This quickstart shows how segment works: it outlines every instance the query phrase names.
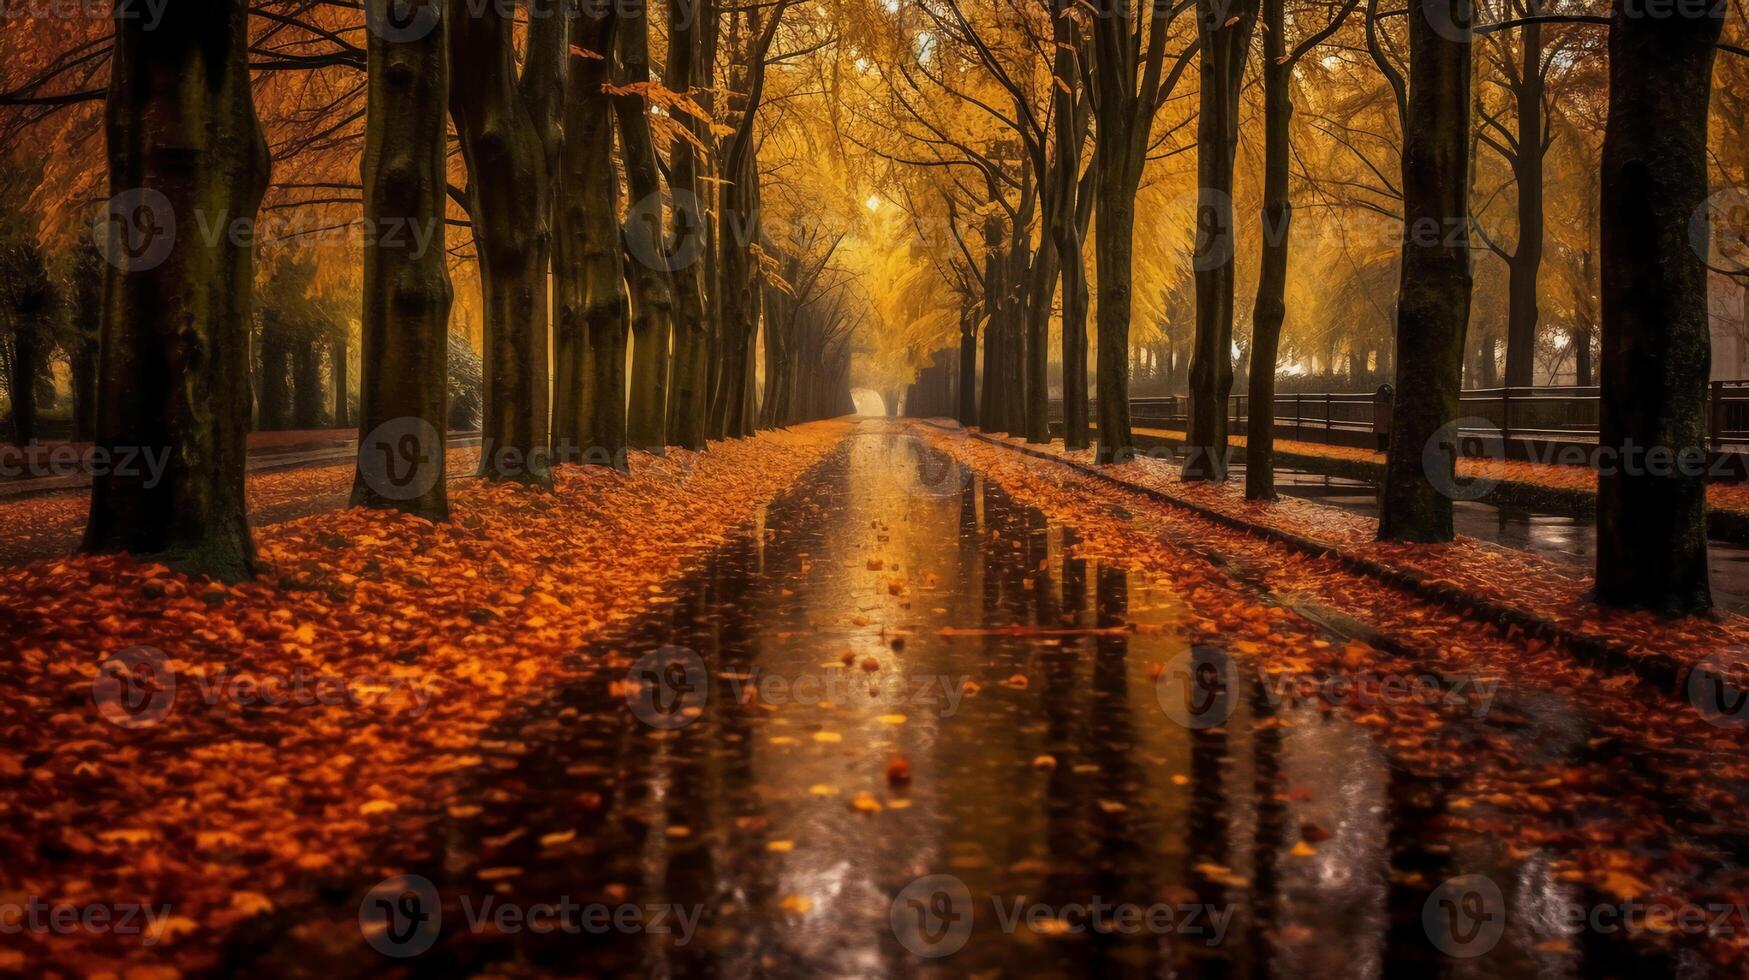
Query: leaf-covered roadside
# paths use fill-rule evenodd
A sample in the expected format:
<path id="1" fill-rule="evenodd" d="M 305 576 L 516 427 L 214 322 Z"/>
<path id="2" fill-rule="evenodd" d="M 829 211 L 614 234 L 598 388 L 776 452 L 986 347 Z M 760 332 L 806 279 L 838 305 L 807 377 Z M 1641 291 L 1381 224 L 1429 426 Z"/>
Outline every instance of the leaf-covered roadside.
<path id="1" fill-rule="evenodd" d="M 1412 700 L 1360 701 L 1343 705 L 1400 766 L 1441 790 L 1441 822 L 1455 832 L 1500 845 L 1516 860 L 1547 859 L 1553 878 L 1596 901 L 1738 906 L 1749 900 L 1749 880 L 1732 853 L 1749 787 L 1743 729 L 1711 725 L 1687 703 L 1634 678 L 1587 669 L 1562 650 L 1481 624 L 1343 567 L 1335 559 L 1310 557 L 1171 505 L 1004 447 L 918 425 L 925 438 L 998 483 L 1014 497 L 1079 530 L 1078 553 L 1162 577 L 1188 598 L 1192 641 L 1216 644 L 1268 675 L 1322 678 L 1413 676 L 1430 670 L 1504 689 L 1492 710 L 1479 720 Z M 1739 920 L 1733 933 L 1704 936 L 1635 934 L 1637 943 L 1698 944 L 1713 963 L 1742 965 L 1748 936 Z M 1514 704 L 1537 704 L 1585 733 L 1582 743 L 1563 752 L 1525 736 L 1552 719 L 1535 717 Z M 1330 643 L 1308 616 L 1330 613 L 1392 641 Z M 1313 505 L 1282 506 L 1303 522 L 1327 514 L 1339 525 L 1354 518 Z M 1146 462 L 1122 469 L 1126 478 L 1138 479 L 1162 464 Z"/>
<path id="2" fill-rule="evenodd" d="M 356 868 L 385 836 L 414 837 L 442 808 L 441 779 L 483 764 L 473 742 L 522 698 L 565 680 L 582 640 L 662 599 L 662 586 L 821 458 L 847 432 L 843 423 L 817 423 L 659 458 L 634 453 L 630 476 L 595 467 L 561 467 L 554 494 L 471 481 L 452 489 L 453 522 L 440 526 L 410 517 L 348 509 L 261 529 L 257 544 L 270 573 L 232 588 L 193 580 L 121 557 L 82 557 L 0 570 L 0 619 L 8 623 L 0 689 L 0 844 L 9 856 L 0 879 L 5 897 L 76 905 L 132 903 L 171 907 L 152 948 L 137 937 L 26 933 L 0 956 L 0 967 L 39 973 L 50 963 L 82 973 L 126 963 L 175 961 L 184 970 L 212 966 L 228 931 Z M 161 719 L 133 729 L 114 724 L 93 697 L 103 660 L 140 645 L 164 652 L 174 695 Z"/>
<path id="3" fill-rule="evenodd" d="M 90 493 L 84 489 L 0 501 L 0 564 L 72 553 L 77 548 L 90 508 Z M 297 517 L 347 507 L 357 467 L 349 463 L 344 465 L 312 466 L 252 473 L 246 477 L 246 492 L 251 525 L 260 527 Z M 445 462 L 452 477 L 473 473 L 478 463 L 478 448 L 455 448 L 448 451 Z"/>
<path id="4" fill-rule="evenodd" d="M 1439 547 L 1376 541 L 1377 520 L 1290 496 L 1268 503 L 1245 500 L 1241 484 L 1180 481 L 1178 467 L 1168 459 L 1145 458 L 1101 471 L 1108 476 L 1256 525 L 1284 531 L 1316 542 L 1336 552 L 1362 557 L 1502 606 L 1511 606 L 1578 636 L 1624 649 L 1629 657 L 1654 659 L 1663 663 L 1648 665 L 1648 673 L 1657 673 L 1666 664 L 1679 671 L 1725 650 L 1749 647 L 1749 622 L 1739 617 L 1669 619 L 1645 612 L 1609 610 L 1588 599 L 1593 580 L 1582 569 L 1531 553 L 1462 537 Z M 1091 452 L 1064 453 L 1060 441 L 1048 447 L 1028 446 L 1028 450 L 1054 453 L 1084 465 L 1092 462 Z M 1359 453 L 1343 447 L 1316 447 Z"/>

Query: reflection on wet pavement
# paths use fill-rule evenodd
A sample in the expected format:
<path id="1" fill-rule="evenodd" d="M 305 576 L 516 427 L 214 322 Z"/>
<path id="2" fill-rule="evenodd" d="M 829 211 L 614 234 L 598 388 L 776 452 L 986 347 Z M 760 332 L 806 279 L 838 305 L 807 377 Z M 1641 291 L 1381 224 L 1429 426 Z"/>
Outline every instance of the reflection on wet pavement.
<path id="1" fill-rule="evenodd" d="M 381 893 L 387 929 L 370 937 L 417 973 L 867 977 L 916 975 L 1581 976 L 1619 952 L 1554 946 L 1533 912 L 1577 900 L 1538 860 L 1511 861 L 1486 837 L 1454 828 L 1451 804 L 1463 786 L 1407 775 L 1344 712 L 1248 683 L 1221 726 L 1198 725 L 1191 676 L 1205 665 L 1178 630 L 1185 597 L 1076 551 L 1076 536 L 902 432 L 866 427 L 767 512 L 760 527 L 726 545 L 626 636 L 580 655 L 599 666 L 595 681 L 560 693 L 477 748 L 487 762 L 449 813 L 435 859 L 415 870 L 439 897 L 442 919 L 392 916 L 407 903 L 406 880 Z M 1510 892 L 1512 919 L 1468 888 L 1439 884 L 1472 873 Z M 1559 719 L 1560 705 L 1507 705 L 1500 714 Z M 1548 721 L 1551 752 L 1577 740 Z"/>

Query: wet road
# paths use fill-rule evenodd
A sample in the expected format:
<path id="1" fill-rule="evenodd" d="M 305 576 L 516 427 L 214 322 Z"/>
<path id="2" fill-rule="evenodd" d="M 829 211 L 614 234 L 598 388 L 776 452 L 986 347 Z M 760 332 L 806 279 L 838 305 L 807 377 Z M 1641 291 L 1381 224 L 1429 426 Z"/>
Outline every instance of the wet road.
<path id="1" fill-rule="evenodd" d="M 1574 897 L 1538 858 L 1510 859 L 1487 837 L 1454 828 L 1449 804 L 1466 786 L 1412 777 L 1344 713 L 1250 689 L 1237 695 L 1226 725 L 1199 726 L 1188 678 L 1201 663 L 1178 630 L 1186 598 L 1073 550 L 1077 537 L 901 432 L 867 424 L 793 491 L 770 505 L 758 529 L 725 545 L 624 637 L 581 654 L 596 676 L 520 717 L 475 749 L 481 758 L 413 876 L 334 896 L 343 917 L 358 908 L 368 940 L 417 975 L 890 976 L 1607 976 L 1626 963 L 1618 950 L 1559 940 L 1536 915 Z M 1587 754 L 1584 725 L 1556 698 L 1502 690 L 1492 718 L 1512 719 L 1545 752 Z M 283 933 L 235 955 L 314 977 L 376 972 L 393 961 L 360 957 L 356 931 L 344 956 L 328 961 L 285 920 Z M 1479 873 L 1525 910 L 1503 920 L 1488 901 L 1440 882 Z"/>

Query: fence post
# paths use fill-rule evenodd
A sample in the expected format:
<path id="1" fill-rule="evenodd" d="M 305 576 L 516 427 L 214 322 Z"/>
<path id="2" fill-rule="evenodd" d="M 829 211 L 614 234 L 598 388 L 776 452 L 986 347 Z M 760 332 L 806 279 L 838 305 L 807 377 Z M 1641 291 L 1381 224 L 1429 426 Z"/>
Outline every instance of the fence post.
<path id="1" fill-rule="evenodd" d="M 1503 454 L 1508 454 L 1507 442 L 1510 438 L 1512 429 L 1511 408 L 1511 386 L 1502 387 L 1502 428 L 1501 433 Z"/>
<path id="2" fill-rule="evenodd" d="M 1722 437 L 1724 406 L 1723 399 L 1723 381 L 1712 381 L 1709 386 L 1709 431 L 1711 446 L 1715 452 L 1722 448 Z"/>
<path id="3" fill-rule="evenodd" d="M 1302 394 L 1296 393 L 1294 396 L 1295 409 L 1294 424 L 1294 438 L 1297 440 L 1304 438 L 1301 432 L 1302 406 Z"/>
<path id="4" fill-rule="evenodd" d="M 1325 395 L 1325 410 L 1323 435 L 1324 439 L 1324 444 L 1329 445 L 1331 441 L 1331 432 L 1333 425 L 1332 394 L 1327 392 Z"/>

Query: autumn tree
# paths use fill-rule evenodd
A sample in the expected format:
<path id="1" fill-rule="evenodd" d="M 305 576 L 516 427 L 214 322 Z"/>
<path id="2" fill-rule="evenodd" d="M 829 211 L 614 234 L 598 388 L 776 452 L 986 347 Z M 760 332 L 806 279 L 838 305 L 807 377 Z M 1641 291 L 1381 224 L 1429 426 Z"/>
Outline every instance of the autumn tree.
<path id="1" fill-rule="evenodd" d="M 1609 110 L 1602 151 L 1601 202 L 1602 356 L 1599 445 L 1613 456 L 1599 469 L 1596 597 L 1606 604 L 1677 614 L 1701 612 L 1711 606 L 1706 539 L 1706 398 L 1710 367 L 1706 258 L 1695 246 L 1689 230 L 1708 195 L 1707 132 L 1713 65 L 1723 23 L 1721 6 L 1702 4 L 1659 17 L 1629 0 L 1617 0 L 1610 29 Z"/>
<path id="2" fill-rule="evenodd" d="M 1403 230 L 1396 323 L 1397 377 L 1378 535 L 1385 540 L 1443 542 L 1453 538 L 1451 487 L 1455 485 L 1456 435 L 1464 346 L 1472 290 L 1469 222 L 1472 50 L 1473 7 L 1463 0 L 1412 0 L 1409 15 L 1410 56 L 1402 158 Z"/>
<path id="3" fill-rule="evenodd" d="M 445 483 L 447 335 L 453 295 L 444 245 L 447 191 L 446 128 L 449 94 L 448 19 L 443 0 L 366 0 L 369 100 L 362 173 L 364 220 L 370 228 L 428 228 L 430 237 L 376 234 L 364 248 L 359 461 L 352 492 L 352 505 L 402 510 L 432 520 L 448 519 L 448 503 Z M 344 404 L 344 374 L 336 370 L 340 404 Z M 343 345 L 335 365 L 344 363 Z"/>
<path id="4" fill-rule="evenodd" d="M 1289 188 L 1293 105 L 1291 88 L 1295 71 L 1303 57 L 1334 34 L 1359 1 L 1348 0 L 1322 28 L 1294 44 L 1288 39 L 1285 0 L 1261 0 L 1264 164 L 1259 273 L 1252 317 L 1251 366 L 1247 380 L 1249 411 L 1246 430 L 1246 499 L 1274 500 L 1274 422 L 1275 382 L 1281 333 L 1286 314 L 1286 292 L 1293 211 Z"/>
<path id="5" fill-rule="evenodd" d="M 114 266 L 107 280 L 96 432 L 97 445 L 111 454 L 147 450 L 169 454 L 161 480 L 140 468 L 114 467 L 94 477 L 85 549 L 154 555 L 191 572 L 234 581 L 254 572 L 254 551 L 246 516 L 244 476 L 249 396 L 248 341 L 255 251 L 249 235 L 201 236 L 194 226 L 198 218 L 222 226 L 254 220 L 269 177 L 268 154 L 251 96 L 248 59 L 248 9 L 243 0 L 190 0 L 163 9 L 159 22 L 150 26 L 133 7 L 117 7 L 105 117 L 112 210 L 108 249 Z"/>
<path id="6" fill-rule="evenodd" d="M 542 138 L 550 120 L 538 117 L 517 68 L 514 24 L 500 4 L 486 4 L 476 12 L 466 0 L 450 0 L 448 24 L 451 84 L 449 106 L 469 174 L 467 192 L 483 297 L 486 381 L 480 472 L 488 478 L 551 486 L 548 423 L 548 264 L 550 241 L 547 150 Z M 566 18 L 549 13 L 530 17 L 530 49 L 539 50 L 553 45 L 541 35 L 565 30 Z M 556 83 L 541 58 L 529 57 L 524 68 L 535 89 Z"/>
<path id="7" fill-rule="evenodd" d="M 1239 96 L 1257 11 L 1257 0 L 1242 0 L 1235 4 L 1202 0 L 1198 8 L 1200 87 L 1197 139 L 1198 187 L 1196 243 L 1193 250 L 1196 290 L 1196 343 L 1190 366 L 1191 410 L 1183 479 L 1224 481 L 1227 470 L 1227 398 L 1233 381 L 1232 342 L 1235 243 L 1233 223 L 1233 170 L 1239 132 Z"/>

